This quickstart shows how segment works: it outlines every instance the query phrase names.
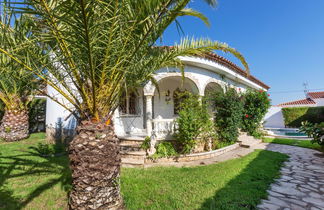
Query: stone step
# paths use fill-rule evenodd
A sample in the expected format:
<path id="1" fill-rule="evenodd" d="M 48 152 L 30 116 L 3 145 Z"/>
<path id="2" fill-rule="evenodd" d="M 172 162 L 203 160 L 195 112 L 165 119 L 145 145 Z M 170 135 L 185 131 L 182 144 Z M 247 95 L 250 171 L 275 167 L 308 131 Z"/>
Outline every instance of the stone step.
<path id="1" fill-rule="evenodd" d="M 130 152 L 137 151 L 141 151 L 143 150 L 139 147 L 135 147 L 130 145 L 126 146 L 121 147 L 121 151 L 124 152 Z"/>
<path id="2" fill-rule="evenodd" d="M 121 139 L 120 142 L 121 147 L 123 145 L 135 145 L 139 146 L 145 141 L 143 140 L 127 140 Z"/>
<path id="3" fill-rule="evenodd" d="M 140 167 L 140 168 L 144 167 L 144 158 L 140 159 L 130 158 L 123 158 L 121 159 L 122 163 L 122 166 L 125 167 L 132 167 L 130 168 Z"/>
<path id="4" fill-rule="evenodd" d="M 146 152 L 144 151 L 121 151 L 121 154 L 122 158 L 127 158 L 140 159 L 144 159 L 146 155 Z"/>
<path id="5" fill-rule="evenodd" d="M 254 145 L 261 143 L 262 141 L 258 139 L 255 139 L 251 140 L 247 140 L 239 141 L 241 147 L 248 148 L 249 148 Z"/>

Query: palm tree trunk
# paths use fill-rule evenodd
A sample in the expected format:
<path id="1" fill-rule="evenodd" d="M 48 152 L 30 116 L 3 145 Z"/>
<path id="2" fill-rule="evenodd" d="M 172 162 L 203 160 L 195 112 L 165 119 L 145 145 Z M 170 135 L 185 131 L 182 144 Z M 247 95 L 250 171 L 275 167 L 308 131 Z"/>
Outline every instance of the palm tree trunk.
<path id="1" fill-rule="evenodd" d="M 77 128 L 77 134 L 71 142 L 69 148 L 70 167 L 72 171 L 72 182 L 73 188 L 70 193 L 69 204 L 69 209 L 122 209 L 122 199 L 120 195 L 120 188 L 119 183 L 121 159 L 119 145 L 119 140 L 114 132 L 113 126 L 102 123 L 95 123 L 88 121 L 83 121 Z"/>
<path id="2" fill-rule="evenodd" d="M 6 110 L 2 119 L 0 129 L 0 138 L 4 139 L 6 141 L 16 141 L 27 138 L 29 135 L 29 122 L 28 111 L 26 110 L 19 111 L 15 110 Z"/>

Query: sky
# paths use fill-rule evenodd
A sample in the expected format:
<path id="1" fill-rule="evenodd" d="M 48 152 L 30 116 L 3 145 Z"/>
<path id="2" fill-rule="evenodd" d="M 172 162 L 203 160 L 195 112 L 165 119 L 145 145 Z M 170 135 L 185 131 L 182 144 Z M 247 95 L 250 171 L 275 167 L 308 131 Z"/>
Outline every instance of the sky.
<path id="1" fill-rule="evenodd" d="M 181 37 L 189 36 L 209 38 L 213 40 L 224 42 L 235 48 L 242 53 L 249 64 L 251 73 L 253 75 L 271 87 L 269 91 L 273 105 L 294 100 L 305 98 L 303 83 L 308 83 L 308 91 L 324 91 L 324 0 L 219 0 L 217 8 L 212 8 L 203 2 L 203 0 L 195 0 L 190 3 L 190 7 L 201 12 L 209 18 L 211 26 L 207 27 L 204 23 L 196 18 L 190 17 L 179 18 L 184 34 L 179 34 L 174 24 L 165 31 L 161 44 L 166 45 L 171 45 L 180 41 Z M 232 56 L 226 55 L 220 52 L 218 54 L 226 57 L 238 65 L 242 66 L 238 60 Z"/>

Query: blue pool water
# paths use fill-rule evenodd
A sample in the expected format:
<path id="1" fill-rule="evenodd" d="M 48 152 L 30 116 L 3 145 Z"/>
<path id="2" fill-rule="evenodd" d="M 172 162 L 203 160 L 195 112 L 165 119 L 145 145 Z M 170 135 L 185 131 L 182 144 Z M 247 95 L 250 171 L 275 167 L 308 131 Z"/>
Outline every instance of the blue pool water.
<path id="1" fill-rule="evenodd" d="M 298 137 L 298 136 L 301 137 L 307 137 L 307 135 L 305 133 L 301 132 L 297 129 L 276 129 L 272 128 L 274 129 L 267 128 L 266 130 L 273 132 L 274 135 L 281 136 L 290 136 L 295 137 L 293 136 Z"/>

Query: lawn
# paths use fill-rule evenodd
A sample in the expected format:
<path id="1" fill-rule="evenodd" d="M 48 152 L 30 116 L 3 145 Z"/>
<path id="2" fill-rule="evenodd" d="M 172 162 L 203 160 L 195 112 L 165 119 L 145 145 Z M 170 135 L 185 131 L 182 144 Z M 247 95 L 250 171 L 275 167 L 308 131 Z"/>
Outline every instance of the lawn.
<path id="1" fill-rule="evenodd" d="M 310 140 L 303 140 L 293 139 L 275 138 L 263 138 L 263 142 L 268 143 L 284 144 L 287 145 L 295 146 L 307 148 L 319 150 L 324 152 L 324 151 L 319 144 L 316 143 L 312 144 Z"/>
<path id="2" fill-rule="evenodd" d="M 188 168 L 176 168 L 172 167 L 141 169 L 123 169 L 121 178 L 122 192 L 127 209 L 254 209 L 261 199 L 266 197 L 266 190 L 273 181 L 279 174 L 279 170 L 283 162 L 287 159 L 286 155 L 269 151 L 258 150 L 244 157 L 213 165 Z M 56 157 L 39 157 L 39 151 L 29 147 L 36 147 L 38 143 L 44 142 L 44 134 L 34 134 L 28 139 L 20 142 L 10 143 L 0 143 L 0 209 L 67 209 L 67 193 L 70 188 L 70 173 L 68 167 L 68 160 L 65 155 Z"/>

